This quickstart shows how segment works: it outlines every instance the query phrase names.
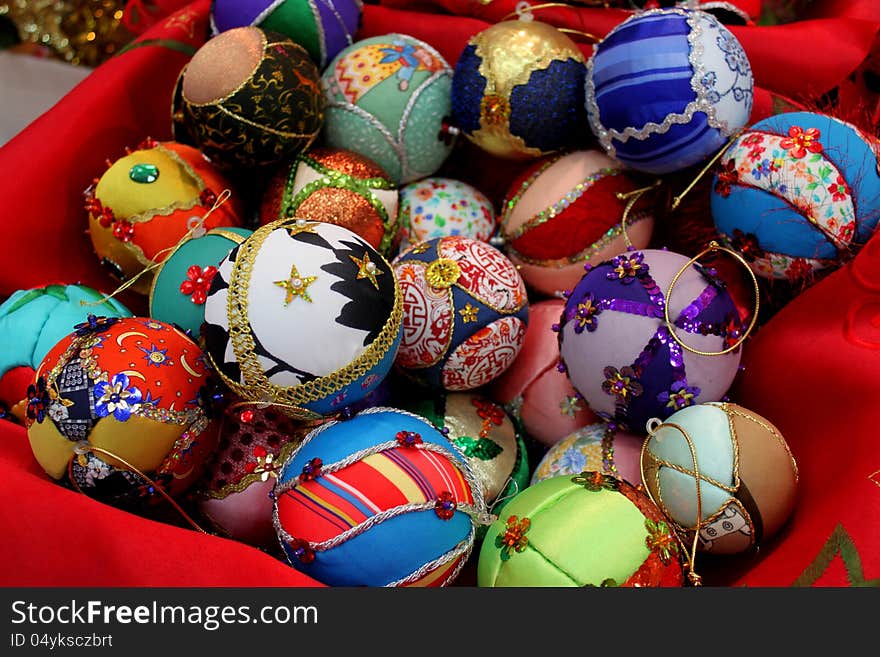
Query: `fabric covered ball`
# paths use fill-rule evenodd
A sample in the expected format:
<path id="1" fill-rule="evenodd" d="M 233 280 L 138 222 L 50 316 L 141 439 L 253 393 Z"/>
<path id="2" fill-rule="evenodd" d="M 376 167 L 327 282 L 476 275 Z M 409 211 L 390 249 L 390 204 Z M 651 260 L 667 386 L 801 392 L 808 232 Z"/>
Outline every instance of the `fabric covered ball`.
<path id="1" fill-rule="evenodd" d="M 574 387 L 601 418 L 614 421 L 623 429 L 644 435 L 645 423 L 653 417 L 665 418 L 685 406 L 708 401 L 718 401 L 726 394 L 736 375 L 741 355 L 741 348 L 719 356 L 696 355 L 673 340 L 670 329 L 690 348 L 706 352 L 718 352 L 734 345 L 743 333 L 742 321 L 731 297 L 722 284 L 697 265 L 689 265 L 678 280 L 670 298 L 665 298 L 672 279 L 689 261 L 686 256 L 662 250 L 628 251 L 590 270 L 576 286 L 566 303 L 559 330 L 561 360 Z M 663 307 L 668 306 L 670 320 L 675 327 L 666 326 Z"/>
<path id="2" fill-rule="evenodd" d="M 24 367 L 36 370 L 49 352 L 60 340 L 69 335 L 75 325 L 95 321 L 89 317 L 99 315 L 112 318 L 131 317 L 132 313 L 121 303 L 112 298 L 98 304 L 106 296 L 88 286 L 75 285 L 49 285 L 44 287 L 16 291 L 0 305 L 0 344 L 9 346 L 0 351 L 0 378 L 13 368 Z"/>
<path id="3" fill-rule="evenodd" d="M 308 425 L 295 422 L 285 415 L 273 409 L 248 408 L 227 411 L 223 418 L 217 450 L 208 464 L 203 486 L 199 491 L 199 510 L 211 523 L 216 531 L 227 537 L 266 549 L 276 546 L 277 540 L 272 522 L 273 504 L 271 493 L 282 464 L 310 430 Z"/>
<path id="4" fill-rule="evenodd" d="M 719 151 L 731 136 L 746 125 L 751 114 L 754 86 L 750 63 L 741 45 L 731 32 L 714 17 L 706 12 L 675 7 L 636 13 L 615 28 L 597 45 L 587 63 L 586 106 L 592 131 L 609 155 L 634 169 L 655 174 L 663 174 L 681 170 L 701 162 Z"/>
<path id="5" fill-rule="evenodd" d="M 453 391 L 471 390 L 490 382 L 510 366 L 522 347 L 528 318 L 528 299 L 523 281 L 513 264 L 495 248 L 481 241 L 459 236 L 450 236 L 419 243 L 399 255 L 393 262 L 403 298 L 403 337 L 395 364 L 406 374 L 432 388 Z"/>
<path id="6" fill-rule="evenodd" d="M 211 230 L 199 237 L 194 237 L 186 240 L 166 258 L 154 276 L 149 296 L 149 314 L 155 319 L 176 325 L 198 340 L 204 320 L 204 309 L 209 288 L 220 263 L 236 245 L 240 244 L 252 234 L 252 230 L 231 227 Z"/>
<path id="7" fill-rule="evenodd" d="M 225 257 L 212 281 L 205 307 L 205 324 L 202 330 L 209 356 L 224 382 L 244 399 L 278 405 L 278 409 L 300 418 L 314 418 L 335 413 L 369 395 L 391 369 L 400 340 L 402 301 L 394 272 L 385 259 L 363 239 L 345 228 L 328 223 L 289 219 L 266 224 Z"/>
<path id="8" fill-rule="evenodd" d="M 306 49 L 320 70 L 341 50 L 352 43 L 361 19 L 362 3 L 358 0 L 214 0 L 211 9 L 211 27 L 214 34 L 238 27 L 251 26 L 264 28 L 287 36 Z"/>
<path id="9" fill-rule="evenodd" d="M 177 134 L 185 135 L 216 165 L 230 169 L 272 166 L 308 148 L 318 135 L 324 122 L 324 99 L 320 86 L 320 73 L 304 48 L 285 36 L 253 27 L 238 27 L 218 34 L 200 47 L 181 73 L 173 104 L 173 118 Z"/>
<path id="10" fill-rule="evenodd" d="M 639 459 L 643 440 L 639 437 L 629 433 L 614 430 L 604 423 L 594 423 L 581 428 L 551 447 L 540 461 L 531 478 L 531 485 L 552 477 L 576 475 L 583 471 L 593 471 L 617 477 L 636 485 L 641 483 L 641 475 Z"/>
<path id="11" fill-rule="evenodd" d="M 869 240 L 880 218 L 880 176 L 878 172 L 877 142 L 850 125 L 828 116 L 809 112 L 796 112 L 776 115 L 753 125 L 722 156 L 714 182 L 711 208 L 716 227 L 727 243 L 749 260 L 754 271 L 763 277 L 796 280 L 810 276 L 814 271 L 835 266 Z"/>
<path id="12" fill-rule="evenodd" d="M 547 295 L 556 295 L 573 287 L 582 277 L 584 263 L 597 264 L 627 249 L 622 223 L 626 202 L 615 195 L 636 190 L 639 186 L 620 165 L 598 151 L 583 150 L 551 157 L 533 164 L 513 183 L 504 201 L 501 219 L 501 235 L 504 240 L 504 251 L 517 266 L 527 285 Z M 630 211 L 627 217 L 626 233 L 635 248 L 646 248 L 652 236 L 653 218 L 647 210 L 647 204 L 639 201 Z"/>
<path id="13" fill-rule="evenodd" d="M 646 495 L 629 484 L 614 477 L 595 472 L 584 472 L 574 477 L 554 477 L 529 487 L 508 503 L 499 517 L 489 528 L 479 554 L 478 569 L 478 585 L 482 587 L 609 587 L 681 586 L 683 581 L 677 541 L 662 514 Z"/>
<path id="14" fill-rule="evenodd" d="M 405 250 L 415 243 L 452 235 L 459 235 L 487 242 L 496 230 L 495 214 L 491 201 L 479 190 L 468 184 L 454 179 L 439 177 L 430 177 L 405 186 L 400 191 L 399 218 L 399 249 Z"/>
<path id="15" fill-rule="evenodd" d="M 470 140 L 491 154 L 506 158 L 527 159 L 572 146 L 584 139 L 586 118 L 582 96 L 586 71 L 583 53 L 567 35 L 546 22 L 517 20 L 500 22 L 481 31 L 471 38 L 457 61 L 452 82 L 452 121 Z"/>
<path id="16" fill-rule="evenodd" d="M 64 481 L 78 490 L 113 505 L 128 506 L 161 499 L 155 488 L 160 487 L 172 496 L 183 492 L 200 477 L 204 463 L 217 444 L 216 425 L 209 420 L 212 383 L 202 350 L 188 337 L 168 324 L 145 318 L 101 318 L 83 323 L 54 346 L 38 368 L 34 384 L 27 391 L 27 434 L 36 460 L 53 479 Z"/>
<path id="17" fill-rule="evenodd" d="M 488 391 L 491 397 L 504 405 L 507 410 L 522 427 L 525 434 L 546 445 L 552 445 L 578 429 L 599 420 L 572 386 L 566 374 L 557 368 L 559 360 L 559 344 L 552 328 L 559 320 L 565 305 L 562 300 L 550 299 L 531 304 L 529 310 L 529 322 L 521 351 L 509 368 L 490 384 Z"/>
<path id="18" fill-rule="evenodd" d="M 327 101 L 327 112 L 324 138 L 328 146 L 352 150 L 370 158 L 380 165 L 396 184 L 405 184 L 433 174 L 439 169 L 453 148 L 454 140 L 443 134 L 443 121 L 450 113 L 450 94 L 452 70 L 440 54 L 425 42 L 403 34 L 388 34 L 358 41 L 341 51 L 323 73 L 322 83 Z"/>
<path id="19" fill-rule="evenodd" d="M 682 409 L 654 429 L 644 445 L 642 469 L 645 484 L 652 497 L 676 526 L 690 534 L 689 544 L 695 530 L 699 529 L 698 549 L 705 552 L 728 554 L 742 553 L 757 547 L 777 533 L 789 518 L 795 506 L 798 477 L 797 465 L 786 442 L 778 430 L 766 419 L 735 404 L 725 403 L 708 403 Z M 698 514 L 697 469 L 699 473 L 700 516 Z M 677 425 L 688 434 L 689 439 L 673 425 Z"/>
<path id="20" fill-rule="evenodd" d="M 376 163 L 357 153 L 340 149 L 315 148 L 299 156 L 289 165 L 282 166 L 270 181 L 262 200 L 261 223 L 265 224 L 278 219 L 295 217 L 315 221 L 324 221 L 345 227 L 361 236 L 376 249 L 386 254 L 389 250 L 397 229 L 398 192 L 394 184 Z"/>
<path id="21" fill-rule="evenodd" d="M 467 560 L 474 543 L 476 518 L 482 518 L 485 512 L 480 486 L 461 453 L 434 427 L 423 418 L 393 409 L 377 408 L 364 411 L 344 422 L 330 422 L 310 433 L 283 465 L 275 489 L 274 527 L 291 565 L 328 586 L 443 586 L 453 581 Z"/>
<path id="22" fill-rule="evenodd" d="M 148 139 L 135 150 L 116 160 L 85 192 L 85 208 L 88 214 L 88 230 L 94 249 L 102 264 L 115 278 L 125 281 L 165 258 L 182 239 L 197 232 L 218 227 L 242 225 L 240 202 L 233 196 L 214 209 L 215 202 L 222 192 L 233 189 L 228 180 L 193 147 L 173 142 L 158 142 Z M 142 294 L 148 294 L 153 275 L 147 271 L 130 288 Z"/>

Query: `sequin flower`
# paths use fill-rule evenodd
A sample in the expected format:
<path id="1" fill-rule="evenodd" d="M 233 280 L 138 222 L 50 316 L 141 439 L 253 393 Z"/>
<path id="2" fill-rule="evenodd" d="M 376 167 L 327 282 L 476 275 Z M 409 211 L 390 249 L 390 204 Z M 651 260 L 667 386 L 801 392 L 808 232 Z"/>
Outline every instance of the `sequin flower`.
<path id="1" fill-rule="evenodd" d="M 423 442 L 420 434 L 412 431 L 398 431 L 395 437 L 399 445 L 403 447 L 412 447 Z"/>
<path id="2" fill-rule="evenodd" d="M 738 316 L 733 313 L 729 313 L 725 319 L 725 323 L 723 327 L 724 343 L 724 348 L 729 348 L 736 344 L 741 338 L 743 334 L 743 326 Z"/>
<path id="3" fill-rule="evenodd" d="M 584 329 L 590 332 L 595 331 L 598 325 L 597 315 L 602 311 L 596 303 L 592 293 L 588 293 L 578 305 L 574 317 L 575 324 L 574 329 L 576 333 L 582 333 Z"/>
<path id="4" fill-rule="evenodd" d="M 641 395 L 643 391 L 642 385 L 638 382 L 634 370 L 628 366 L 623 367 L 618 371 L 614 366 L 607 366 L 604 370 L 605 381 L 602 384 L 602 388 L 605 393 L 624 400 L 629 396 L 635 397 Z"/>
<path id="5" fill-rule="evenodd" d="M 202 305 L 206 304 L 207 294 L 212 281 L 218 270 L 213 266 L 208 266 L 203 269 L 196 265 L 191 265 L 187 271 L 186 278 L 180 285 L 179 289 L 182 295 L 189 296 L 192 303 L 198 305 Z"/>
<path id="6" fill-rule="evenodd" d="M 662 392 L 656 397 L 659 401 L 675 411 L 682 409 L 695 403 L 695 398 L 700 394 L 701 390 L 699 387 L 689 387 L 685 381 L 675 381 L 672 385 L 669 391 Z"/>
<path id="7" fill-rule="evenodd" d="M 28 419 L 36 421 L 38 423 L 42 423 L 45 418 L 50 402 L 50 398 L 45 379 L 42 376 L 37 379 L 36 383 L 28 386 L 27 391 L 27 400 L 26 415 Z"/>
<path id="8" fill-rule="evenodd" d="M 744 233 L 739 229 L 734 229 L 731 242 L 732 247 L 739 252 L 749 262 L 753 262 L 756 258 L 760 258 L 765 255 L 763 250 L 760 246 L 757 237 L 751 233 Z"/>
<path id="9" fill-rule="evenodd" d="M 819 142 L 820 132 L 817 128 L 810 128 L 805 131 L 800 126 L 793 126 L 788 130 L 789 137 L 781 140 L 780 145 L 783 149 L 787 150 L 790 157 L 794 159 L 800 159 L 806 156 L 807 152 L 814 153 L 822 152 L 824 146 Z"/>
<path id="10" fill-rule="evenodd" d="M 497 426 L 501 426 L 505 417 L 505 412 L 501 407 L 487 400 L 483 400 L 478 398 L 472 398 L 472 404 L 477 408 L 477 415 L 485 421 L 484 426 L 487 422 Z"/>
<path id="11" fill-rule="evenodd" d="M 678 555 L 678 547 L 675 538 L 666 522 L 662 521 L 655 521 L 647 517 L 645 521 L 645 526 L 648 532 L 646 539 L 646 545 L 652 552 L 656 552 L 664 565 L 669 563 L 673 555 Z"/>
<path id="12" fill-rule="evenodd" d="M 647 265 L 643 264 L 644 255 L 640 252 L 635 252 L 618 255 L 611 261 L 612 269 L 607 275 L 608 280 L 618 280 L 624 284 L 630 284 L 638 277 L 646 275 L 648 270 Z"/>
<path id="13" fill-rule="evenodd" d="M 81 337 L 99 332 L 110 327 L 118 322 L 118 318 L 112 317 L 96 316 L 93 314 L 89 314 L 85 322 L 79 323 L 74 326 L 74 332 L 76 336 Z"/>
<path id="14" fill-rule="evenodd" d="M 448 491 L 442 491 L 435 501 L 434 510 L 437 516 L 443 520 L 449 520 L 454 516 L 456 509 L 456 501 L 452 494 Z"/>
<path id="15" fill-rule="evenodd" d="M 254 446 L 253 453 L 256 460 L 248 462 L 245 466 L 245 471 L 249 474 L 255 474 L 260 475 L 261 481 L 267 481 L 270 476 L 277 477 L 277 471 L 280 464 L 274 461 L 274 454 L 267 451 L 262 445 Z"/>
<path id="16" fill-rule="evenodd" d="M 735 160 L 730 159 L 723 165 L 718 173 L 714 191 L 722 197 L 727 198 L 730 194 L 732 186 L 739 182 L 739 175 Z"/>
<path id="17" fill-rule="evenodd" d="M 310 460 L 302 469 L 299 479 L 301 481 L 310 481 L 321 475 L 321 470 L 323 465 L 323 461 L 320 458 L 316 457 Z"/>
<path id="18" fill-rule="evenodd" d="M 291 552 L 298 561 L 303 564 L 309 564 L 313 562 L 315 558 L 315 553 L 308 541 L 301 539 L 293 538 L 288 544 Z"/>
<path id="19" fill-rule="evenodd" d="M 595 471 L 584 471 L 579 475 L 572 477 L 571 481 L 576 484 L 581 485 L 587 490 L 593 492 L 597 492 L 603 490 L 619 490 L 619 480 L 612 476 Z"/>
<path id="20" fill-rule="evenodd" d="M 115 238 L 123 242 L 130 242 L 134 237 L 134 225 L 127 221 L 121 220 L 115 223 L 112 231 Z"/>
<path id="21" fill-rule="evenodd" d="M 111 414 L 119 421 L 123 422 L 128 420 L 133 412 L 138 409 L 143 398 L 141 391 L 137 388 L 130 385 L 130 381 L 127 375 L 120 373 L 113 376 L 109 382 L 100 381 L 95 384 L 93 391 L 95 402 L 95 412 L 98 417 L 105 417 Z"/>
<path id="22" fill-rule="evenodd" d="M 499 534 L 495 540 L 496 547 L 501 548 L 501 560 L 506 561 L 511 557 L 511 551 L 520 552 L 524 551 L 528 543 L 528 539 L 525 535 L 529 530 L 531 522 L 529 518 L 523 518 L 520 520 L 517 516 L 513 515 L 507 519 L 506 528 L 503 534 Z"/>
<path id="23" fill-rule="evenodd" d="M 842 175 L 838 175 L 836 182 L 832 184 L 828 187 L 828 191 L 832 194 L 833 201 L 845 201 L 847 197 L 851 194 L 851 190 Z"/>

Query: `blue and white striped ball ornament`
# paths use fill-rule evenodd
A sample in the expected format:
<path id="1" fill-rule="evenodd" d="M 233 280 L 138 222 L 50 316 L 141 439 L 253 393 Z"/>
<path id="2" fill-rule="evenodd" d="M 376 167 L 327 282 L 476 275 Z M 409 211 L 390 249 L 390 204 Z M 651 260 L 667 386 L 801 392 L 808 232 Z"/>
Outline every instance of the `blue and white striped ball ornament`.
<path id="1" fill-rule="evenodd" d="M 709 13 L 676 7 L 638 13 L 615 27 L 595 49 L 587 64 L 586 107 L 592 131 L 608 154 L 633 169 L 654 174 L 672 173 L 700 163 L 720 150 L 732 135 L 745 126 L 751 113 L 753 98 L 753 79 L 750 63 L 741 45 L 730 31 Z"/>

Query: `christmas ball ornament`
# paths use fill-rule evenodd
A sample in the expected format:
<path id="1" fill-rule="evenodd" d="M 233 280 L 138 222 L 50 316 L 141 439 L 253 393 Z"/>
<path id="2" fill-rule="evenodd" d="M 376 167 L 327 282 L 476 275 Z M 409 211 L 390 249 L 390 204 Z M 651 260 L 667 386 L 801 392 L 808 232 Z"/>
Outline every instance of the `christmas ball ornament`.
<path id="1" fill-rule="evenodd" d="M 655 174 L 665 174 L 696 165 L 719 151 L 730 137 L 746 125 L 752 110 L 754 84 L 750 63 L 741 45 L 732 33 L 710 14 L 703 11 L 674 7 L 636 13 L 616 27 L 597 45 L 587 63 L 586 106 L 592 131 L 608 154 L 633 169 Z"/>
<path id="2" fill-rule="evenodd" d="M 26 367 L 36 370 L 49 352 L 60 340 L 69 335 L 73 326 L 91 321 L 90 316 L 100 315 L 110 318 L 132 317 L 132 313 L 122 304 L 113 298 L 102 301 L 106 296 L 87 286 L 75 284 L 71 285 L 55 285 L 16 291 L 0 305 L 0 343 L 9 347 L 0 350 L 0 377 L 15 367 Z"/>
<path id="3" fill-rule="evenodd" d="M 282 411 L 303 419 L 336 413 L 366 397 L 384 379 L 393 364 L 401 333 L 402 298 L 392 268 L 377 251 L 355 233 L 334 224 L 289 218 L 263 226 L 225 257 L 212 281 L 205 307 L 205 323 L 202 330 L 209 356 L 223 381 L 243 399 L 277 406 Z"/>
<path id="4" fill-rule="evenodd" d="M 82 492 L 110 504 L 128 506 L 159 499 L 159 489 L 171 496 L 180 494 L 199 478 L 206 460 L 216 446 L 216 426 L 210 419 L 214 389 L 203 353 L 191 339 L 168 324 L 147 318 L 118 318 L 100 317 L 84 322 L 52 348 L 37 370 L 35 382 L 28 388 L 27 423 L 28 438 L 36 460 L 53 479 L 62 480 Z"/>
<path id="5" fill-rule="evenodd" d="M 453 391 L 471 390 L 490 382 L 510 366 L 522 347 L 528 316 L 528 301 L 524 284 L 514 265 L 495 248 L 481 241 L 459 236 L 450 236 L 419 243 L 399 255 L 393 263 L 403 298 L 403 337 L 395 364 L 407 375 L 432 388 Z"/>
<path id="6" fill-rule="evenodd" d="M 220 534 L 251 545 L 267 549 L 276 544 L 277 540 L 272 522 L 273 504 L 271 493 L 282 464 L 310 430 L 307 425 L 295 422 L 284 414 L 270 408 L 245 407 L 227 411 L 223 418 L 217 449 L 206 469 L 205 484 L 199 492 L 199 509 Z"/>
<path id="7" fill-rule="evenodd" d="M 485 512 L 480 486 L 461 453 L 424 418 L 393 409 L 375 407 L 342 422 L 332 421 L 311 432 L 285 462 L 275 487 L 274 523 L 290 565 L 328 586 L 443 586 L 453 581 L 466 561 L 474 543 L 476 519 L 484 522 Z"/>
<path id="8" fill-rule="evenodd" d="M 559 355 L 559 344 L 552 328 L 559 320 L 565 305 L 562 300 L 550 299 L 531 304 L 529 310 L 529 322 L 521 351 L 508 369 L 490 384 L 488 391 L 491 397 L 504 405 L 507 410 L 522 427 L 527 435 L 549 447 L 578 429 L 599 420 L 574 389 L 565 373 L 558 369 Z"/>
<path id="9" fill-rule="evenodd" d="M 877 142 L 854 127 L 834 118 L 811 112 L 794 112 L 776 115 L 755 124 L 742 134 L 722 156 L 714 182 L 711 208 L 716 227 L 727 243 L 746 257 L 756 273 L 764 277 L 795 280 L 804 279 L 818 270 L 836 266 L 868 241 L 880 218 L 880 176 L 878 172 Z"/>
<path id="10" fill-rule="evenodd" d="M 572 288 L 582 277 L 584 263 L 597 264 L 625 250 L 628 246 L 627 237 L 634 248 L 646 248 L 652 236 L 653 219 L 645 202 L 640 202 L 627 211 L 628 200 L 616 196 L 637 191 L 638 186 L 620 165 L 598 151 L 583 150 L 549 157 L 533 164 L 513 183 L 504 202 L 501 220 L 501 235 L 504 239 L 504 251 L 517 266 L 527 285 L 547 295 L 559 295 L 562 291 Z M 623 223 L 625 211 L 626 215 L 625 233 Z"/>
<path id="11" fill-rule="evenodd" d="M 141 275 L 130 288 L 140 293 L 148 294 L 153 272 L 144 270 L 162 261 L 182 239 L 213 228 L 240 225 L 242 213 L 238 201 L 223 192 L 233 189 L 227 179 L 194 148 L 174 142 L 158 142 L 148 139 L 135 150 L 116 160 L 85 192 L 85 208 L 88 214 L 88 230 L 94 249 L 102 264 L 113 276 L 125 282 L 136 275 Z M 225 200 L 216 204 L 222 194 Z"/>
<path id="12" fill-rule="evenodd" d="M 615 421 L 622 429 L 642 434 L 647 421 L 654 417 L 665 418 L 683 407 L 706 401 L 718 401 L 726 394 L 737 372 L 741 354 L 738 346 L 744 334 L 743 325 L 732 299 L 721 283 L 683 255 L 661 250 L 627 251 L 591 269 L 571 292 L 560 321 L 559 334 L 561 361 L 574 387 L 601 418 Z M 667 296 L 672 280 L 681 271 L 671 295 Z M 716 354 L 727 351 L 720 355 L 701 355 L 694 351 Z"/>
<path id="13" fill-rule="evenodd" d="M 690 534 L 689 543 L 698 530 L 698 550 L 718 554 L 742 553 L 757 547 L 777 533 L 791 515 L 795 504 L 798 478 L 797 465 L 786 442 L 778 430 L 766 419 L 733 403 L 706 403 L 682 409 L 663 421 L 654 421 L 643 447 L 642 472 L 647 489 L 652 498 L 679 529 Z"/>
<path id="14" fill-rule="evenodd" d="M 322 82 L 327 102 L 327 112 L 324 135 L 326 145 L 355 151 L 373 160 L 398 184 L 405 184 L 436 173 L 450 153 L 455 142 L 443 129 L 443 121 L 450 113 L 450 94 L 452 71 L 441 55 L 425 42 L 403 34 L 388 34 L 358 41 L 341 51 L 323 73 Z"/>
<path id="15" fill-rule="evenodd" d="M 265 224 L 278 219 L 295 217 L 313 221 L 324 221 L 345 227 L 361 236 L 376 249 L 384 253 L 388 252 L 397 229 L 398 192 L 394 184 L 377 164 L 357 153 L 340 149 L 315 148 L 297 157 L 292 164 L 282 166 L 270 181 L 264 194 L 261 209 L 261 223 Z"/>
<path id="16" fill-rule="evenodd" d="M 498 518 L 489 528 L 479 554 L 477 578 L 479 587 L 609 587 L 682 586 L 683 579 L 677 540 L 662 514 L 646 495 L 628 483 L 611 476 L 596 472 L 583 472 L 574 477 L 554 477 L 530 486 L 507 504 Z"/>
<path id="17" fill-rule="evenodd" d="M 605 423 L 595 423 L 583 427 L 552 446 L 541 459 L 531 478 L 531 485 L 552 477 L 576 475 L 583 471 L 593 471 L 620 478 L 635 484 L 641 483 L 640 454 L 643 439 L 635 435 L 617 430 Z"/>
<path id="18" fill-rule="evenodd" d="M 483 150 L 500 157 L 520 159 L 532 158 L 571 146 L 584 139 L 586 118 L 583 103 L 583 91 L 586 71 L 584 57 L 577 45 L 564 33 L 547 23 L 517 20 L 500 22 L 481 31 L 471 38 L 457 61 L 452 82 L 452 115 L 454 125 Z"/>
<path id="19" fill-rule="evenodd" d="M 314 62 L 321 70 L 340 51 L 351 43 L 361 21 L 362 5 L 361 0 L 245 0 L 214 0 L 211 9 L 211 28 L 214 35 L 235 28 L 248 26 L 259 27 L 285 35 L 306 49 Z"/>
<path id="20" fill-rule="evenodd" d="M 400 190 L 399 225 L 400 250 L 405 250 L 413 244 L 439 237 L 459 235 L 487 242 L 496 230 L 495 214 L 491 201 L 476 188 L 458 180 L 440 177 L 429 177 L 405 186 Z"/>
<path id="21" fill-rule="evenodd" d="M 213 229 L 198 237 L 193 237 L 182 242 L 164 261 L 154 276 L 149 296 L 149 317 L 165 322 L 174 324 L 198 339 L 204 319 L 204 309 L 210 285 L 220 263 L 235 246 L 242 243 L 253 232 L 247 229 L 233 227 Z"/>
<path id="22" fill-rule="evenodd" d="M 221 33 L 207 41 L 195 54 L 182 72 L 175 97 L 173 118 L 178 130 L 185 135 L 214 163 L 225 168 L 247 168 L 274 165 L 308 148 L 320 132 L 324 119 L 324 98 L 320 88 L 320 73 L 304 48 L 285 36 L 253 27 L 239 27 Z"/>

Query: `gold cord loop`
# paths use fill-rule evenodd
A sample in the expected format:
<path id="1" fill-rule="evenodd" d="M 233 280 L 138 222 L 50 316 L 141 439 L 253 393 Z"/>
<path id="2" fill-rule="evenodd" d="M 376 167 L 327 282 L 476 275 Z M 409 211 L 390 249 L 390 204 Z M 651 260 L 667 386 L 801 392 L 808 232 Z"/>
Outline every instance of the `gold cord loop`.
<path id="1" fill-rule="evenodd" d="M 648 186 L 626 192 L 617 192 L 616 197 L 618 200 L 627 201 L 621 219 L 621 228 L 623 237 L 627 248 L 633 247 L 626 230 L 626 223 L 632 209 L 641 197 L 646 193 L 659 187 L 662 183 L 662 179 L 657 179 L 655 182 Z"/>

